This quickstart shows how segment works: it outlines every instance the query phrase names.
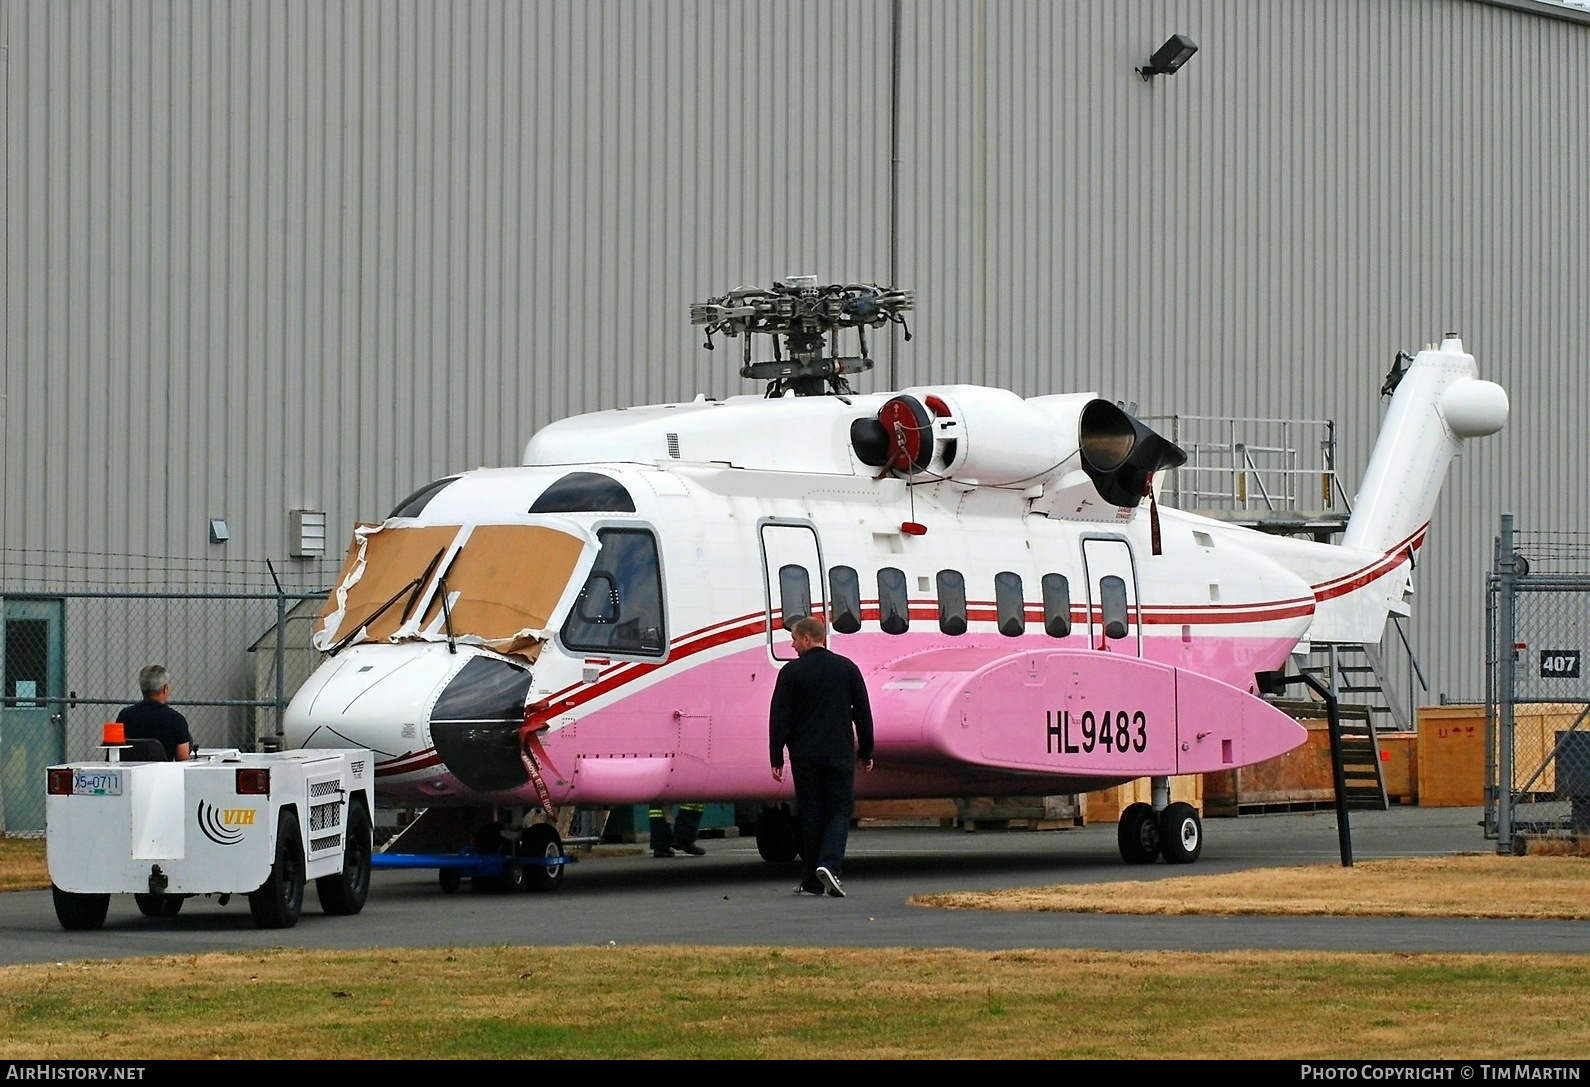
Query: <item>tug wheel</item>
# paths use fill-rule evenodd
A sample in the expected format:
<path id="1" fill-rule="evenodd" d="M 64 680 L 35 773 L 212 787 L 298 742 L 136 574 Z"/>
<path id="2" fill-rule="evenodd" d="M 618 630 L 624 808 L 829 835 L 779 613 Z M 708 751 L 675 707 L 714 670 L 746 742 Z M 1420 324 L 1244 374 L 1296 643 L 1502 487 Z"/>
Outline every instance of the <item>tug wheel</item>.
<path id="1" fill-rule="evenodd" d="M 287 928 L 295 925 L 300 917 L 306 880 L 305 860 L 297 816 L 292 810 L 284 810 L 280 817 L 275 861 L 264 884 L 248 896 L 251 913 L 259 928 Z"/>
<path id="2" fill-rule="evenodd" d="M 108 912 L 109 894 L 76 893 L 62 890 L 52 883 L 52 897 L 57 918 L 63 929 L 74 931 L 94 930 L 101 927 Z"/>
<path id="3" fill-rule="evenodd" d="M 329 915 L 352 916 L 361 911 L 366 900 L 371 880 L 372 834 L 371 819 L 362 802 L 355 801 L 348 806 L 342 871 L 316 879 L 316 889 L 323 911 Z"/>
<path id="4" fill-rule="evenodd" d="M 184 901 L 183 897 L 175 895 L 135 893 L 134 898 L 138 909 L 143 916 L 151 918 L 169 918 L 177 916 L 182 908 Z"/>

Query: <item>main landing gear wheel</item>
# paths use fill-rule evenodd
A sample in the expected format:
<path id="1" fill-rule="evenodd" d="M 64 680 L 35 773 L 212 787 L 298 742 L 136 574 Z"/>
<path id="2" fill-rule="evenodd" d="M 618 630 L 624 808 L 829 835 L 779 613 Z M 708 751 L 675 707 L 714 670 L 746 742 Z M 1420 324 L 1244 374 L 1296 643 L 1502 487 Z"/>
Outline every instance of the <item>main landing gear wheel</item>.
<path id="1" fill-rule="evenodd" d="M 549 860 L 565 856 L 563 844 L 555 826 L 545 823 L 537 823 L 528 827 L 521 838 L 519 845 L 519 856 L 529 861 L 523 867 L 525 889 L 538 892 L 547 892 L 555 890 L 562 885 L 567 865 L 539 863 L 543 859 Z"/>
<path id="2" fill-rule="evenodd" d="M 1201 853 L 1202 839 L 1201 821 L 1195 809 L 1187 803 L 1177 802 L 1166 807 L 1159 817 L 1159 831 L 1163 856 L 1167 864 L 1186 864 L 1194 862 Z"/>
<path id="3" fill-rule="evenodd" d="M 1150 864 L 1157 859 L 1161 851 L 1161 832 L 1160 825 L 1150 805 L 1140 802 L 1129 805 L 1121 814 L 1118 826 L 1118 847 L 1123 860 L 1130 864 Z"/>
<path id="4" fill-rule="evenodd" d="M 64 929 L 71 931 L 82 931 L 98 929 L 102 926 L 108 911 L 110 894 L 79 893 L 64 891 L 52 883 L 52 894 L 55 911 L 59 922 Z"/>
<path id="5" fill-rule="evenodd" d="M 151 918 L 171 918 L 178 915 L 183 905 L 184 900 L 182 896 L 161 894 L 135 893 L 134 898 L 138 909 L 143 916 Z"/>
<path id="6" fill-rule="evenodd" d="M 759 814 L 756 826 L 756 842 L 759 854 L 765 861 L 782 864 L 792 862 L 800 855 L 800 822 L 783 806 L 772 808 L 764 808 Z"/>
<path id="7" fill-rule="evenodd" d="M 305 861 L 296 813 L 286 809 L 280 816 L 275 861 L 264 884 L 248 896 L 251 914 L 259 928 L 287 928 L 295 925 L 300 916 L 306 880 Z"/>

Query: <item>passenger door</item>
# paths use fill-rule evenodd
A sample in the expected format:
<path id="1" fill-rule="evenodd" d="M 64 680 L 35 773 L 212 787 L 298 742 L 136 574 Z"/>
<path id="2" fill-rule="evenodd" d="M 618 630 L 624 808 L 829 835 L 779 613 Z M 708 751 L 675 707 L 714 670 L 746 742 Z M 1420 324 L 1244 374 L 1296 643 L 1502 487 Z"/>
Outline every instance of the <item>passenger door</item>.
<path id="1" fill-rule="evenodd" d="M 1083 537 L 1082 546 L 1087 587 L 1089 647 L 1142 656 L 1141 617 L 1133 555 L 1129 541 L 1120 537 Z M 1111 620 L 1123 624 L 1117 630 L 1107 629 Z"/>
<path id="2" fill-rule="evenodd" d="M 775 660 L 786 661 L 796 659 L 788 629 L 802 616 L 816 614 L 826 618 L 828 611 L 820 543 L 815 527 L 808 523 L 768 519 L 759 525 L 764 576 L 765 626 L 770 654 Z"/>

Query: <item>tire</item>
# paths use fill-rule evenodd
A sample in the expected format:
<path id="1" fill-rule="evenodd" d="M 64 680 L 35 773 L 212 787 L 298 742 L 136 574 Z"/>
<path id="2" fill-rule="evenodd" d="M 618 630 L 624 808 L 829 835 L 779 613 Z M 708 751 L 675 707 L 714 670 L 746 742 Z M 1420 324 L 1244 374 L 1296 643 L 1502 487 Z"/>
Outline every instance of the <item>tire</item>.
<path id="1" fill-rule="evenodd" d="M 442 893 L 451 895 L 457 892 L 461 887 L 462 877 L 458 870 L 449 868 L 438 869 L 438 884 Z"/>
<path id="2" fill-rule="evenodd" d="M 471 836 L 471 843 L 476 850 L 483 854 L 497 853 L 503 850 L 504 844 L 502 833 L 504 828 L 502 823 L 493 821 L 485 824 L 477 828 Z"/>
<path id="3" fill-rule="evenodd" d="M 316 888 L 323 912 L 329 915 L 350 916 L 359 913 L 365 904 L 371 879 L 373 838 L 371 819 L 363 803 L 354 801 L 348 807 L 343 866 L 341 872 L 316 879 Z"/>
<path id="4" fill-rule="evenodd" d="M 1162 853 L 1167 864 L 1189 864 L 1196 861 L 1201 852 L 1202 842 L 1201 820 L 1196 811 L 1190 804 L 1179 802 L 1169 805 L 1159 816 L 1159 829 Z"/>
<path id="5" fill-rule="evenodd" d="M 562 885 L 566 872 L 566 865 L 536 863 L 544 859 L 560 858 L 565 855 L 562 841 L 555 827 L 551 824 L 537 823 L 527 828 L 519 843 L 519 855 L 532 863 L 523 865 L 524 888 L 536 892 L 549 892 L 557 889 Z"/>
<path id="6" fill-rule="evenodd" d="M 135 893 L 134 897 L 136 905 L 143 916 L 151 918 L 171 918 L 177 916 L 182 909 L 184 898 L 176 895 Z"/>
<path id="7" fill-rule="evenodd" d="M 259 928 L 287 928 L 296 925 L 301 912 L 305 886 L 305 858 L 296 813 L 285 809 L 280 815 L 275 862 L 264 884 L 248 896 L 251 913 Z"/>
<path id="8" fill-rule="evenodd" d="M 524 866 L 517 858 L 509 858 L 504 862 L 502 875 L 500 879 L 500 889 L 508 893 L 519 893 L 525 891 L 527 884 L 527 874 Z"/>
<path id="9" fill-rule="evenodd" d="M 1150 805 L 1140 802 L 1129 805 L 1121 814 L 1118 826 L 1118 847 L 1123 860 L 1129 864 L 1152 864 L 1160 855 L 1162 846 L 1160 825 Z"/>
<path id="10" fill-rule="evenodd" d="M 52 883 L 52 895 L 57 918 L 63 928 L 70 931 L 81 931 L 94 930 L 101 927 L 108 912 L 109 894 L 77 893 L 62 890 Z"/>
<path id="11" fill-rule="evenodd" d="M 763 860 L 771 863 L 788 864 L 800 856 L 800 824 L 785 807 L 764 808 L 760 813 L 756 826 L 756 840 L 758 851 Z"/>

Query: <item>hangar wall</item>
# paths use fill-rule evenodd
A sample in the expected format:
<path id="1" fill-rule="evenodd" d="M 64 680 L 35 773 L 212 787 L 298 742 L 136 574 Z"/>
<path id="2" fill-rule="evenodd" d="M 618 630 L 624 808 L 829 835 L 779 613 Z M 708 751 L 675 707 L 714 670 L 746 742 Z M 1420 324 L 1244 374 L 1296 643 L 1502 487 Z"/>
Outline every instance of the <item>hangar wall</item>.
<path id="1" fill-rule="evenodd" d="M 1353 0 L 1308 6 L 1255 0 L 754 3 L 246 2 L 0 0 L 0 438 L 0 588 L 11 594 L 87 587 L 268 587 L 267 559 L 291 588 L 324 586 L 354 521 L 381 516 L 419 483 L 462 468 L 514 462 L 532 430 L 573 411 L 745 391 L 727 351 L 702 352 L 687 304 L 732 286 L 798 273 L 912 286 L 919 294 L 911 345 L 884 344 L 868 388 L 947 380 L 1006 384 L 1025 394 L 1091 389 L 1154 413 L 1330 418 L 1338 422 L 1343 477 L 1357 480 L 1379 421 L 1378 385 L 1393 357 L 1455 330 L 1513 399 L 1513 425 L 1456 464 L 1417 577 L 1415 640 L 1436 697 L 1480 694 L 1482 578 L 1500 511 L 1535 529 L 1583 524 L 1590 311 L 1583 302 L 1590 247 L 1590 15 L 1540 2 Z M 326 510 L 330 545 L 324 561 L 288 557 L 288 510 Z M 1144 82 L 1134 70 L 1173 31 L 1200 45 L 1182 72 Z M 225 516 L 233 538 L 210 543 L 208 519 Z"/>

